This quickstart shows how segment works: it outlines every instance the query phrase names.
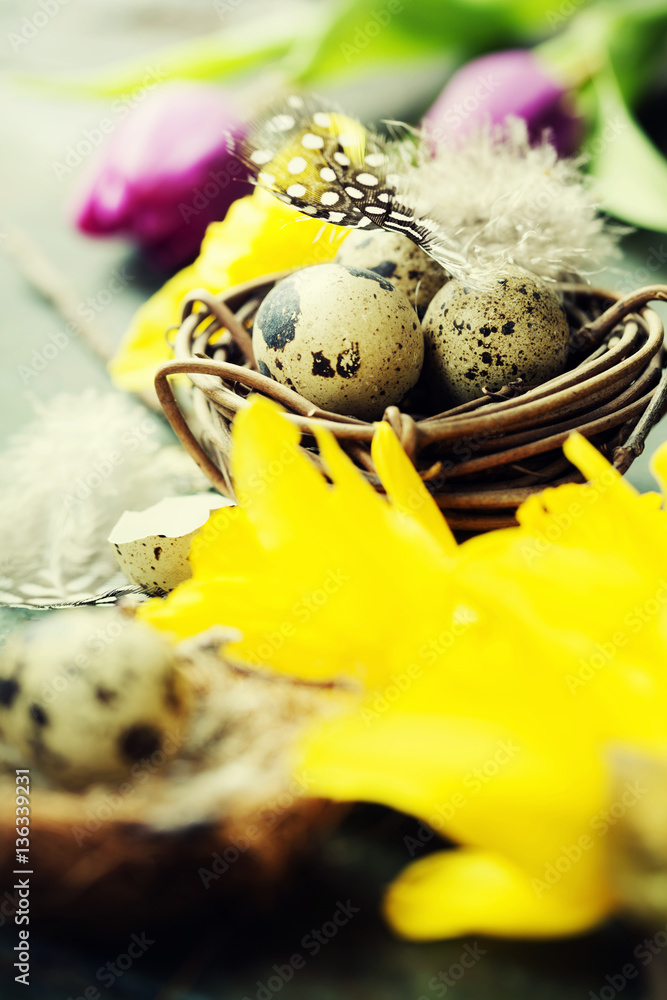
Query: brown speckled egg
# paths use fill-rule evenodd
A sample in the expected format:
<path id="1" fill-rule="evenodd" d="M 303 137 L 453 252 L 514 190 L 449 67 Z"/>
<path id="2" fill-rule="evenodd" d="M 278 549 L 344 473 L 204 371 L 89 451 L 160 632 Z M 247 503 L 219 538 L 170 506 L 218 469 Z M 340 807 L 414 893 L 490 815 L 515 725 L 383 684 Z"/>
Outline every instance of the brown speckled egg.
<path id="1" fill-rule="evenodd" d="M 294 389 L 319 407 L 367 420 L 380 419 L 387 406 L 399 403 L 418 380 L 424 358 L 424 341 L 421 326 L 405 295 L 385 278 L 373 271 L 333 263 L 314 266 L 297 271 L 275 286 L 260 305 L 254 324 L 252 345 L 260 372 Z"/>
<path id="2" fill-rule="evenodd" d="M 437 411 L 477 398 L 485 386 L 494 392 L 518 378 L 528 385 L 541 383 L 563 372 L 568 354 L 569 327 L 566 315 L 556 295 L 546 284 L 527 272 L 517 268 L 501 275 L 490 291 L 476 290 L 452 279 L 434 297 L 424 319 L 426 347 L 425 369 L 430 387 L 431 405 Z"/>
<path id="3" fill-rule="evenodd" d="M 432 298 L 449 278 L 446 271 L 413 242 L 401 234 L 381 229 L 369 231 L 362 229 L 351 231 L 344 241 L 335 258 L 336 262 L 372 270 L 386 278 L 404 293 L 419 316 L 423 317 Z"/>
<path id="4" fill-rule="evenodd" d="M 120 780 L 129 774 L 141 781 L 141 775 L 158 769 L 177 754 L 189 718 L 190 690 L 179 670 L 175 654 L 162 634 L 110 608 L 79 608 L 56 613 L 34 621 L 11 635 L 0 653 L 0 737 L 60 786 L 77 790 L 97 781 Z"/>

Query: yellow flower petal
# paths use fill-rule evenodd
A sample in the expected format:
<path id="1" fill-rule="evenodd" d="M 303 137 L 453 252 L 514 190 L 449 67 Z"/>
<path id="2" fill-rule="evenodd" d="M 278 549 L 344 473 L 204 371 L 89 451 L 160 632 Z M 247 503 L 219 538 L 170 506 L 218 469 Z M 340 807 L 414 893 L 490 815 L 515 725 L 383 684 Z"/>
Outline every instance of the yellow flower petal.
<path id="1" fill-rule="evenodd" d="M 511 937 L 550 937 L 587 930 L 604 918 L 613 908 L 614 899 L 598 891 L 572 896 L 563 892 L 558 884 L 541 889 L 519 868 L 498 854 L 468 848 L 433 854 L 410 865 L 392 885 L 384 900 L 384 912 L 390 924 L 404 937 L 422 940 L 461 936 L 473 933 Z"/>
<path id="2" fill-rule="evenodd" d="M 231 465 L 236 493 L 257 533 L 260 544 L 267 550 L 289 545 L 295 538 L 317 527 L 303 522 L 301 518 L 303 510 L 315 511 L 326 501 L 327 487 L 321 474 L 299 449 L 301 433 L 287 418 L 278 405 L 260 396 L 255 396 L 251 407 L 240 412 L 235 422 L 235 434 Z"/>
<path id="3" fill-rule="evenodd" d="M 401 446 L 395 434 L 387 422 L 380 422 L 376 426 L 371 448 L 372 457 L 384 486 L 393 504 L 399 509 L 407 512 L 420 523 L 438 542 L 445 552 L 452 554 L 456 549 L 456 542 L 439 508 Z"/>
<path id="4" fill-rule="evenodd" d="M 505 729 L 473 720 L 439 715 L 378 712 L 373 706 L 378 703 L 370 697 L 353 716 L 312 733 L 304 742 L 301 764 L 309 772 L 312 793 L 339 800 L 361 800 L 389 804 L 401 811 L 414 814 L 442 829 L 451 832 L 443 818 L 433 807 L 433 803 L 448 803 L 456 794 L 469 795 L 462 785 L 462 777 L 496 753 L 502 740 L 512 738 Z M 407 759 L 419 767 L 420 781 L 415 783 L 413 769 L 404 766 Z M 402 692 L 397 684 L 397 701 Z M 409 677 L 400 685 L 407 688 Z"/>

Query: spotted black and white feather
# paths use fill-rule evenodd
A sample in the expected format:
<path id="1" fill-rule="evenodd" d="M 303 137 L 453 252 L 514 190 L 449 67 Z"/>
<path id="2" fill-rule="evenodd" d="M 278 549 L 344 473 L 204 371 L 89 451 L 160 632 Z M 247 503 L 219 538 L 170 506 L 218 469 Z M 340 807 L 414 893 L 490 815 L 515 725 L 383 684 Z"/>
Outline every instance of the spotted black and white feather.
<path id="1" fill-rule="evenodd" d="M 537 144 L 530 141 L 525 122 L 515 118 L 495 127 L 487 123 L 457 142 L 438 143 L 405 125 L 403 139 L 388 140 L 364 127 L 360 122 L 316 98 L 292 95 L 279 107 L 274 107 L 253 125 L 241 152 L 260 186 L 307 215 L 342 226 L 391 230 L 408 237 L 453 276 L 482 289 L 491 283 L 506 266 L 520 266 L 550 282 L 577 281 L 601 270 L 618 253 L 617 246 L 622 230 L 609 224 L 599 212 L 594 192 L 582 173 L 579 161 L 560 158 L 546 138 Z"/>
<path id="2" fill-rule="evenodd" d="M 132 598 L 132 604 L 144 603 L 149 597 L 140 587 L 133 584 L 113 589 L 85 599 L 55 602 L 50 603 L 40 596 L 26 602 L 20 602 L 18 598 L 11 601 L 0 600 L 0 608 L 5 607 L 15 610 L 50 611 L 71 608 L 93 606 L 116 606 L 123 599 Z"/>
<path id="3" fill-rule="evenodd" d="M 407 236 L 453 275 L 465 275 L 468 271 L 466 259 L 455 251 L 441 226 L 426 215 L 416 212 L 407 181 L 408 174 L 427 154 L 417 133 L 407 143 L 388 140 L 362 125 L 359 121 L 314 98 L 292 95 L 278 108 L 274 108 L 255 123 L 240 153 L 257 175 L 257 183 L 285 203 L 312 217 L 344 227 L 385 229 Z"/>

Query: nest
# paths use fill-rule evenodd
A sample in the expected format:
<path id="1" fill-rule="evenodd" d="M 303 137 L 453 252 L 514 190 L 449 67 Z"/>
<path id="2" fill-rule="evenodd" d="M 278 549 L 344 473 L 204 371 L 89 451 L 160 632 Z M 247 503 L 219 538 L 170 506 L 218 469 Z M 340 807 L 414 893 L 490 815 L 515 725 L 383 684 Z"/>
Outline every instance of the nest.
<path id="1" fill-rule="evenodd" d="M 16 869 L 16 768 L 30 767 L 30 829 L 31 913 L 42 918 L 78 920 L 100 930 L 126 926 L 129 919 L 160 921 L 225 902 L 235 914 L 239 908 L 268 906 L 278 896 L 300 856 L 312 844 L 315 832 L 334 823 L 342 807 L 308 796 L 307 781 L 291 770 L 294 741 L 312 719 L 336 710 L 342 692 L 228 664 L 211 652 L 196 652 L 186 668 L 195 691 L 195 705 L 186 740 L 173 756 L 163 753 L 146 760 L 127 782 L 97 784 L 79 793 L 56 788 L 34 765 L 27 765 L 8 747 L 0 743 L 0 862 L 4 871 Z M 3 913 L 11 917 L 19 902 L 9 892 Z"/>
<path id="2" fill-rule="evenodd" d="M 662 323 L 648 302 L 667 299 L 667 286 L 653 286 L 625 295 L 575 284 L 558 286 L 571 327 L 569 366 L 563 374 L 537 386 L 513 382 L 496 393 L 486 390 L 479 398 L 434 415 L 405 412 L 391 405 L 384 415 L 453 529 L 475 533 L 516 524 L 515 509 L 532 494 L 566 482 L 581 482 L 581 475 L 563 456 L 562 445 L 570 433 L 577 430 L 594 443 L 622 473 L 642 451 L 647 434 L 665 410 L 667 395 Z M 175 360 L 163 365 L 154 380 L 161 404 L 177 436 L 218 491 L 234 497 L 230 474 L 231 426 L 235 414 L 247 404 L 249 393 L 259 393 L 278 402 L 302 433 L 302 450 L 326 476 L 313 433 L 315 427 L 327 428 L 375 488 L 383 489 L 370 454 L 374 424 L 320 409 L 298 393 L 260 373 L 255 366 L 251 336 L 253 319 L 266 293 L 292 271 L 285 271 L 240 285 L 218 296 L 194 289 L 184 301 L 182 322 L 174 341 Z M 184 372 L 192 384 L 191 406 L 177 398 L 168 376 Z"/>

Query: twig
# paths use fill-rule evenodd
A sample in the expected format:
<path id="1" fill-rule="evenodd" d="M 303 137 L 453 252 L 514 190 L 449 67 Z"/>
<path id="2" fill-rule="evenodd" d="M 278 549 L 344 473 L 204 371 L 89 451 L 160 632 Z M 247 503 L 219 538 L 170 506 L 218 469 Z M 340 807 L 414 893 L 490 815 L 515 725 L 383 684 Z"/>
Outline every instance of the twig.
<path id="1" fill-rule="evenodd" d="M 600 316 L 586 324 L 577 333 L 582 343 L 587 340 L 596 346 L 604 334 L 610 331 L 630 313 L 640 311 L 651 301 L 667 301 L 667 285 L 657 284 L 639 289 L 618 299 L 604 312 Z"/>
<path id="2" fill-rule="evenodd" d="M 109 347 L 108 339 L 95 319 L 91 320 L 84 317 L 80 308 L 82 302 L 63 273 L 56 268 L 30 236 L 18 227 L 11 227 L 3 247 L 24 279 L 76 333 L 78 338 L 92 353 L 106 365 L 114 355 Z M 153 390 L 135 393 L 150 410 L 161 414 L 159 403 Z"/>
<path id="3" fill-rule="evenodd" d="M 616 448 L 613 455 L 613 464 L 621 473 L 625 473 L 630 467 L 634 459 L 643 452 L 648 434 L 660 419 L 667 406 L 667 368 L 664 368 L 650 403 L 631 434 L 623 445 Z"/>

